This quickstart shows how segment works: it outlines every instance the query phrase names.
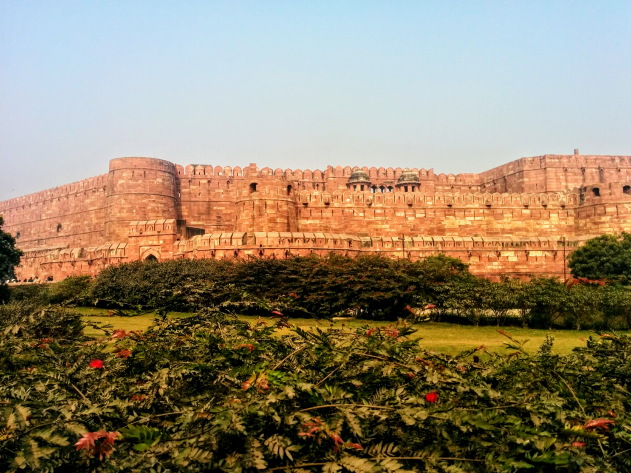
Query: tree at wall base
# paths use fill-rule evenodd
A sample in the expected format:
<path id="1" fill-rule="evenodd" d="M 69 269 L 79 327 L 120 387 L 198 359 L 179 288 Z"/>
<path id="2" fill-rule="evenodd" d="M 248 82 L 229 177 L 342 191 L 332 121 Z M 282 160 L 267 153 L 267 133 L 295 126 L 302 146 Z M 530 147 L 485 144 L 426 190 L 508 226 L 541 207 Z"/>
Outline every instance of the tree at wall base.
<path id="1" fill-rule="evenodd" d="M 22 253 L 16 246 L 15 238 L 8 233 L 4 232 L 2 228 L 4 222 L 2 216 L 0 216 L 0 302 L 5 302 L 8 298 L 8 292 L 6 282 L 7 281 L 15 278 L 14 267 L 19 264 Z"/>
<path id="2" fill-rule="evenodd" d="M 619 235 L 603 235 L 589 240 L 581 247 L 570 254 L 568 264 L 572 274 L 575 278 L 582 277 L 593 279 L 604 279 L 625 284 L 631 284 L 631 233 L 623 233 Z"/>

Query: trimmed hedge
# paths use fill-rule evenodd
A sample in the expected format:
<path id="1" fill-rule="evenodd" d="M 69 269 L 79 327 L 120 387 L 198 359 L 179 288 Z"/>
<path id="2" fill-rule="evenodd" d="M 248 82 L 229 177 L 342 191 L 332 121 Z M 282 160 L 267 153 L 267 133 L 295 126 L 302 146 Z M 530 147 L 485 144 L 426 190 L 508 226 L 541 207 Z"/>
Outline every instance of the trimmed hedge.
<path id="1" fill-rule="evenodd" d="M 271 310 L 279 310 L 288 315 L 322 317 L 357 315 L 365 319 L 392 320 L 409 313 L 410 307 L 424 304 L 432 300 L 436 284 L 471 278 L 466 265 L 455 259 L 439 256 L 416 262 L 372 256 L 352 258 L 333 254 L 325 257 L 296 257 L 285 259 L 215 260 L 192 260 L 184 259 L 155 263 L 138 262 L 107 268 L 93 282 L 92 295 L 101 305 L 195 311 L 208 306 L 228 305 L 236 310 L 262 310 L 267 314 Z"/>

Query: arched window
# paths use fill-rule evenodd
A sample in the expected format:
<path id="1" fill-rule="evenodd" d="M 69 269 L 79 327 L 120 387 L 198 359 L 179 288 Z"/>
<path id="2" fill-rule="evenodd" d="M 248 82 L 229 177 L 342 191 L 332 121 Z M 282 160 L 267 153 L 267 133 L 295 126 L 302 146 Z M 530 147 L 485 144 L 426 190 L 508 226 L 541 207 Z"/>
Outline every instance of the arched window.
<path id="1" fill-rule="evenodd" d="M 250 194 L 257 191 L 257 183 L 251 183 L 249 186 L 249 190 Z"/>
<path id="2" fill-rule="evenodd" d="M 156 256 L 152 254 L 149 254 L 145 259 L 146 262 L 158 262 L 158 260 Z"/>
<path id="3" fill-rule="evenodd" d="M 631 186 L 627 185 L 626 185 L 624 186 L 623 187 L 623 193 L 626 194 L 631 194 Z"/>
<path id="4" fill-rule="evenodd" d="M 387 189 L 387 191 L 391 193 L 392 191 L 393 193 L 393 188 L 392 186 L 388 186 Z"/>
<path id="5" fill-rule="evenodd" d="M 600 191 L 598 187 L 593 187 L 595 188 L 592 188 L 593 195 L 597 197 L 601 196 L 600 195 Z"/>
<path id="6" fill-rule="evenodd" d="M 288 185 L 286 189 L 287 193 L 287 195 L 291 195 L 292 190 L 292 186 L 290 185 Z"/>

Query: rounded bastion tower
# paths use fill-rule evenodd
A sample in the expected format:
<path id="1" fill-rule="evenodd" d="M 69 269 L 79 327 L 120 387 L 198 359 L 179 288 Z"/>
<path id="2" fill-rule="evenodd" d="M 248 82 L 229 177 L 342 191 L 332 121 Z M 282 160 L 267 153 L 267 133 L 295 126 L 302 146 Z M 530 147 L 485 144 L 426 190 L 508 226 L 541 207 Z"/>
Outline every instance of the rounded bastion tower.
<path id="1" fill-rule="evenodd" d="M 141 157 L 125 157 L 111 160 L 107 179 L 105 225 L 105 237 L 108 242 L 127 241 L 129 232 L 129 223 L 136 221 L 156 220 L 165 219 L 177 219 L 179 197 L 176 168 L 173 163 L 160 159 Z"/>
<path id="2" fill-rule="evenodd" d="M 246 173 L 247 185 L 239 191 L 236 202 L 237 212 L 237 231 L 250 232 L 297 232 L 297 217 L 295 189 L 291 182 L 283 178 L 274 176 L 264 170 L 258 174 L 253 168 Z"/>

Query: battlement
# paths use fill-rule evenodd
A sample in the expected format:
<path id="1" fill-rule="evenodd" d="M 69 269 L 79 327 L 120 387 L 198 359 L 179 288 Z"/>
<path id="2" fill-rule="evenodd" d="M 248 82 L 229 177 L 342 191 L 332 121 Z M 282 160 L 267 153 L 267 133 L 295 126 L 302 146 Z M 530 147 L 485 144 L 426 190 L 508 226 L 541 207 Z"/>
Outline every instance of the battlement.
<path id="1" fill-rule="evenodd" d="M 10 210 L 54 200 L 55 199 L 66 198 L 94 190 L 104 190 L 106 185 L 107 174 L 103 174 L 95 177 L 89 178 L 72 183 L 52 188 L 34 193 L 0 202 L 0 215 Z"/>
<path id="2" fill-rule="evenodd" d="M 522 207 L 537 206 L 546 207 L 550 206 L 563 207 L 576 204 L 579 200 L 579 191 L 572 192 L 534 193 L 488 193 L 476 192 L 468 193 L 436 192 L 432 193 L 414 192 L 391 192 L 381 193 L 350 191 L 340 191 L 331 192 L 303 191 L 299 193 L 299 202 L 304 205 L 321 205 L 328 206 L 332 204 L 345 205 L 385 206 L 400 205 L 427 207 L 433 206 L 444 207 L 482 206 L 487 207 L 495 206 L 504 207 Z"/>

